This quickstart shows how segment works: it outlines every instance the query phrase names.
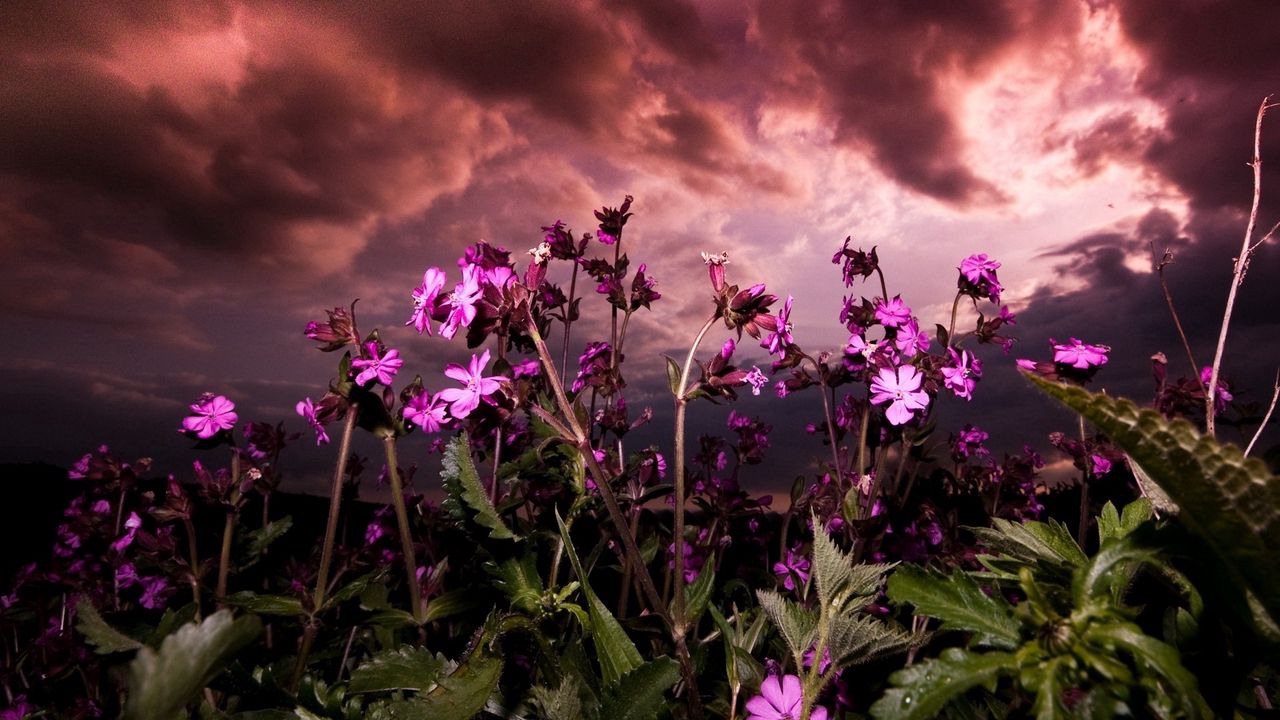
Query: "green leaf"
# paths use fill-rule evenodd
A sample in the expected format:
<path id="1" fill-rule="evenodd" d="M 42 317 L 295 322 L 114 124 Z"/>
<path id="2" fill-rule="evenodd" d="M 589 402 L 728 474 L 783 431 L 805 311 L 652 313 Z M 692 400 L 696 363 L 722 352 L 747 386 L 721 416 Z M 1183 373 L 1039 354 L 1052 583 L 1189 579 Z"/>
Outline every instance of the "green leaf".
<path id="1" fill-rule="evenodd" d="M 396 690 L 408 690 L 423 691 L 434 687 L 450 664 L 446 659 L 422 647 L 403 646 L 399 649 L 385 651 L 374 656 L 353 670 L 348 685 L 349 692 L 356 693 L 378 692 Z"/>
<path id="2" fill-rule="evenodd" d="M 664 656 L 643 664 L 623 676 L 605 690 L 601 715 L 608 720 L 653 720 L 667 704 L 664 695 L 679 679 L 679 664 L 672 659 Z"/>
<path id="3" fill-rule="evenodd" d="M 860 607 L 866 603 L 851 606 L 852 601 L 859 598 L 870 599 L 879 589 L 884 574 L 893 568 L 895 564 L 867 564 L 855 565 L 851 555 L 844 553 L 825 531 L 814 533 L 813 552 L 813 575 L 820 603 L 837 612 Z M 814 517 L 812 527 L 821 528 L 822 524 Z"/>
<path id="4" fill-rule="evenodd" d="M 180 715 L 186 706 L 231 660 L 237 652 L 254 641 L 261 632 L 261 623 L 256 616 L 249 615 L 233 620 L 230 611 L 222 610 L 206 618 L 200 624 L 188 624 L 164 639 L 158 651 L 143 646 L 130 666 L 129 690 L 124 713 L 125 720 L 170 720 Z"/>
<path id="5" fill-rule="evenodd" d="M 444 593 L 429 600 L 424 618 L 425 622 L 431 622 L 462 614 L 472 609 L 480 606 L 480 600 L 474 591 L 463 588 L 458 588 Z"/>
<path id="6" fill-rule="evenodd" d="M 567 529 L 557 511 L 556 516 L 566 553 L 581 583 L 581 588 L 586 600 L 592 635 L 601 669 L 602 676 L 606 685 L 616 682 L 621 676 L 639 667 L 643 661 L 637 649 L 622 627 L 606 606 L 592 591 Z"/>
<path id="7" fill-rule="evenodd" d="M 974 687 L 994 682 L 1000 675 L 1009 673 L 1017 669 L 1017 659 L 1012 653 L 988 652 L 979 654 L 956 648 L 944 650 L 939 658 L 924 661 L 895 672 L 889 679 L 893 686 L 871 708 L 872 716 L 880 720 L 909 720 L 935 718 L 951 700 Z"/>
<path id="8" fill-rule="evenodd" d="M 666 366 L 669 388 L 673 396 L 679 397 L 683 389 L 679 387 L 682 373 L 681 369 L 675 360 L 670 357 L 664 356 L 666 362 Z"/>
<path id="9" fill-rule="evenodd" d="M 889 655 L 904 652 L 914 646 L 922 645 L 926 635 L 914 635 L 898 626 L 889 624 L 874 617 L 859 613 L 855 614 L 843 613 L 829 618 L 827 648 L 836 666 L 843 667 L 870 662 Z"/>
<path id="10" fill-rule="evenodd" d="M 714 562 L 707 561 L 704 565 L 694 582 L 685 586 L 685 606 L 687 622 L 690 627 L 696 628 L 702 616 L 706 610 L 714 587 Z"/>
<path id="11" fill-rule="evenodd" d="M 942 620 L 941 629 L 974 632 L 976 643 L 1012 650 L 1020 643 L 1021 625 L 1014 617 L 1010 606 L 1001 598 L 987 595 L 972 577 L 960 570 L 954 570 L 950 576 L 908 564 L 897 569 L 890 578 L 888 584 L 888 596 L 895 603 L 911 603 L 915 608 L 915 612 Z"/>
<path id="12" fill-rule="evenodd" d="M 502 670 L 502 658 L 486 654 L 477 653 L 473 655 L 450 675 L 440 679 L 438 685 L 428 693 L 422 694 L 410 700 L 390 703 L 388 707 L 391 718 L 395 720 L 469 720 L 483 708 L 497 686 Z"/>
<path id="13" fill-rule="evenodd" d="M 273 543 L 278 540 L 291 529 L 293 522 L 289 515 L 278 520 L 270 522 L 265 526 L 249 533 L 247 537 L 249 557 L 241 564 L 240 568 L 247 568 L 256 563 Z"/>
<path id="14" fill-rule="evenodd" d="M 1153 671 L 1165 681 L 1163 689 L 1166 693 L 1172 692 L 1176 700 L 1175 706 L 1183 708 L 1192 717 L 1210 718 L 1212 714 L 1203 698 L 1198 691 L 1196 679 L 1180 662 L 1180 655 L 1177 649 L 1143 633 L 1141 629 L 1130 623 L 1099 623 L 1091 626 L 1084 636 L 1087 642 L 1114 650 L 1122 650 L 1132 655 L 1139 666 L 1149 674 Z"/>
<path id="15" fill-rule="evenodd" d="M 1178 514 L 1178 507 L 1168 495 L 1146 472 L 1133 458 L 1126 455 L 1126 459 L 1130 468 L 1133 473 L 1140 492 L 1144 499 L 1149 501 L 1154 511 L 1166 515 L 1173 516 Z"/>
<path id="16" fill-rule="evenodd" d="M 549 720 L 581 720 L 584 716 L 577 678 L 567 675 L 556 690 L 551 690 L 543 686 L 535 686 L 532 692 L 541 712 L 540 716 Z"/>
<path id="17" fill-rule="evenodd" d="M 143 647 L 142 643 L 109 625 L 103 618 L 96 608 L 86 597 L 82 596 L 76 604 L 76 627 L 85 637 L 87 642 L 95 647 L 95 653 L 101 655 L 137 650 Z"/>
<path id="18" fill-rule="evenodd" d="M 301 601 L 297 598 L 292 596 L 260 594 L 250 591 L 242 591 L 226 596 L 223 600 L 226 604 L 252 612 L 259 615 L 297 617 L 305 614 Z"/>
<path id="19" fill-rule="evenodd" d="M 468 435 L 464 433 L 450 441 L 443 455 L 443 462 L 441 474 L 448 497 L 445 502 L 445 509 L 456 519 L 464 522 L 466 518 L 462 507 L 469 508 L 474 514 L 474 522 L 490 530 L 489 537 L 496 539 L 518 539 L 499 516 L 479 478 L 478 472 L 470 455 L 470 443 Z"/>
<path id="20" fill-rule="evenodd" d="M 542 602 L 543 582 L 536 566 L 537 558 L 531 552 L 516 558 L 510 558 L 497 565 L 489 564 L 485 568 L 493 577 L 493 584 L 506 595 L 514 609 L 531 614 L 540 613 Z"/>
<path id="21" fill-rule="evenodd" d="M 798 604 L 785 598 L 775 591 L 758 590 L 757 595 L 760 605 L 778 630 L 795 658 L 799 661 L 800 656 L 812 647 L 816 638 L 819 620 L 819 613 L 804 608 Z"/>
<path id="22" fill-rule="evenodd" d="M 1153 410 L 1141 409 L 1129 401 L 1026 375 L 1037 386 L 1090 420 L 1117 445 L 1123 448 L 1180 509 L 1180 517 L 1189 529 L 1205 541 L 1216 556 L 1252 589 L 1272 618 L 1280 617 L 1280 567 L 1273 549 L 1280 546 L 1280 485 L 1258 458 L 1246 458 L 1237 446 L 1220 444 L 1201 434 L 1186 420 L 1169 421 Z"/>

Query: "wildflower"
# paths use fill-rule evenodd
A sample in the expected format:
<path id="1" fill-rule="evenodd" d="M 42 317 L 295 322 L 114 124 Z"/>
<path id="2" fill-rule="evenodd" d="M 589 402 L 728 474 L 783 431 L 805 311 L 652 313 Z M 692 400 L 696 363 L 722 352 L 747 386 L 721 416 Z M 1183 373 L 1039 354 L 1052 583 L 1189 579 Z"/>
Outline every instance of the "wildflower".
<path id="1" fill-rule="evenodd" d="M 140 579 L 144 589 L 139 601 L 142 606 L 148 609 L 158 609 L 164 607 L 167 593 L 165 592 L 168 588 L 168 581 L 162 576 L 157 576 Z"/>
<path id="2" fill-rule="evenodd" d="M 483 268 L 474 264 L 464 266 L 462 281 L 455 285 L 455 289 L 448 295 L 443 304 L 447 311 L 447 315 L 440 328 L 441 337 L 452 339 L 460 326 L 468 326 L 475 319 L 477 311 L 476 304 L 482 296 L 482 290 L 480 286 L 480 274 Z"/>
<path id="3" fill-rule="evenodd" d="M 605 207 L 593 213 L 599 222 L 599 240 L 606 245 L 614 244 L 622 234 L 623 227 L 632 214 L 628 211 L 634 199 L 631 195 L 626 195 L 622 204 L 618 209 Z"/>
<path id="4" fill-rule="evenodd" d="M 970 424 L 966 424 L 956 437 L 953 446 L 953 457 L 959 462 L 971 456 L 987 457 L 990 453 L 983 445 L 989 438 L 989 434 Z"/>
<path id="5" fill-rule="evenodd" d="M 785 355 L 786 348 L 794 342 L 792 335 L 792 325 L 789 319 L 793 302 L 793 297 L 789 295 L 777 317 L 777 328 L 761 346 L 773 354 L 781 356 Z"/>
<path id="6" fill-rule="evenodd" d="M 824 649 L 822 658 L 819 664 L 819 674 L 825 674 L 832 662 L 829 646 Z M 814 662 L 816 651 L 816 647 L 811 647 L 802 654 L 802 663 L 805 668 L 811 668 Z"/>
<path id="7" fill-rule="evenodd" d="M 512 366 L 513 374 L 515 378 L 526 377 L 535 377 L 541 374 L 541 366 L 539 362 L 532 358 L 524 358 Z"/>
<path id="8" fill-rule="evenodd" d="M 578 359 L 580 370 L 571 387 L 571 392 L 578 392 L 588 386 L 598 387 L 602 390 L 607 389 L 611 383 L 610 378 L 610 365 L 612 354 L 612 346 L 606 342 L 589 342 Z"/>
<path id="9" fill-rule="evenodd" d="M 1111 349 L 1107 346 L 1086 344 L 1074 337 L 1066 344 L 1060 344 L 1051 339 L 1050 342 L 1054 350 L 1053 362 L 1081 370 L 1086 370 L 1106 364 L 1108 360 L 1107 354 Z"/>
<path id="10" fill-rule="evenodd" d="M 575 243 L 572 234 L 566 228 L 562 221 L 557 220 L 553 225 L 540 228 L 545 232 L 544 241 L 549 247 L 552 257 L 563 260 L 575 260 L 583 255 L 589 241 L 589 234 L 585 235 L 580 243 Z"/>
<path id="11" fill-rule="evenodd" d="M 912 318 L 899 329 L 894 339 L 894 345 L 906 358 L 910 358 L 921 352 L 927 352 L 930 343 L 930 339 L 927 333 L 921 330 L 916 319 Z"/>
<path id="12" fill-rule="evenodd" d="M 876 320 L 886 327 L 896 328 L 902 326 L 910 320 L 912 314 L 911 309 L 902 302 L 900 296 L 896 296 L 887 301 L 877 298 L 874 313 Z"/>
<path id="13" fill-rule="evenodd" d="M 304 332 L 307 337 L 323 344 L 319 349 L 326 352 L 331 352 L 347 345 L 359 345 L 359 339 L 355 332 L 354 319 L 354 302 L 351 311 L 340 307 L 336 308 L 332 311 L 327 311 L 328 321 L 323 323 L 314 321 L 308 322 Z"/>
<path id="14" fill-rule="evenodd" d="M 802 554 L 798 552 L 799 547 L 792 547 L 786 551 L 784 558 L 773 565 L 773 573 L 780 577 L 785 588 L 790 591 L 796 591 L 809 581 L 811 564 L 809 560 Z"/>
<path id="15" fill-rule="evenodd" d="M 1225 411 L 1229 404 L 1233 399 L 1233 395 L 1229 391 L 1228 385 L 1219 377 L 1214 396 L 1215 413 L 1219 414 Z M 1202 368 L 1200 375 L 1200 385 L 1207 390 L 1212 376 L 1212 367 L 1207 366 Z"/>
<path id="16" fill-rule="evenodd" d="M 446 275 L 442 270 L 436 267 L 430 267 L 424 273 L 422 283 L 412 292 L 413 310 L 412 316 L 404 325 L 413 325 L 419 334 L 431 335 L 430 324 L 430 316 L 439 295 L 443 289 L 446 281 Z"/>
<path id="17" fill-rule="evenodd" d="M 984 252 L 967 257 L 958 268 L 960 275 L 958 286 L 962 293 L 977 298 L 985 297 L 998 304 L 1002 288 L 997 279 L 995 271 L 1000 267 L 1000 263 L 990 259 Z"/>
<path id="18" fill-rule="evenodd" d="M 977 381 L 982 375 L 981 362 L 966 350 L 957 352 L 955 348 L 948 348 L 953 365 L 949 367 L 944 367 L 940 370 L 944 380 L 944 386 L 951 390 L 958 397 L 968 400 L 972 400 L 972 393 Z"/>
<path id="19" fill-rule="evenodd" d="M 908 365 L 892 368 L 881 368 L 871 384 L 871 403 L 878 405 L 892 401 L 885 415 L 892 425 L 901 425 L 911 420 L 915 411 L 924 411 L 929 405 L 929 395 L 921 389 L 923 377 L 915 367 Z"/>
<path id="20" fill-rule="evenodd" d="M 403 414 L 404 419 L 427 432 L 439 432 L 448 422 L 445 405 L 439 394 L 433 397 L 424 390 L 412 398 L 405 404 Z"/>
<path id="21" fill-rule="evenodd" d="M 438 398 L 449 404 L 449 411 L 452 416 L 462 420 L 478 407 L 481 399 L 491 395 L 500 389 L 502 381 L 509 380 L 504 376 L 482 377 L 482 373 L 490 358 L 490 351 L 486 350 L 478 357 L 473 355 L 468 370 L 457 364 L 449 364 L 444 371 L 447 376 L 464 384 L 464 388 L 446 388 L 437 393 Z"/>
<path id="22" fill-rule="evenodd" d="M 832 264 L 839 264 L 843 261 L 842 274 L 846 287 L 851 287 L 855 277 L 860 277 L 864 279 L 871 276 L 878 268 L 878 258 L 875 245 L 870 252 L 865 252 L 860 249 L 856 250 L 850 250 L 851 237 L 846 237 L 843 247 L 832 258 Z"/>
<path id="23" fill-rule="evenodd" d="M 304 418 L 316 434 L 316 446 L 329 444 L 330 439 L 323 425 L 318 419 L 316 413 L 316 408 L 311 398 L 307 397 L 302 401 L 298 402 L 295 407 L 297 414 Z"/>
<path id="24" fill-rule="evenodd" d="M 761 371 L 758 366 L 753 366 L 752 370 L 746 374 L 744 381 L 752 386 L 752 394 L 759 396 L 763 386 L 768 382 L 768 378 Z"/>
<path id="25" fill-rule="evenodd" d="M 1093 453 L 1090 457 L 1094 475 L 1099 477 L 1110 472 L 1112 468 L 1112 464 L 1110 460 L 1099 454 Z"/>
<path id="26" fill-rule="evenodd" d="M 181 431 L 195 434 L 199 439 L 210 439 L 223 430 L 229 430 L 235 426 L 239 416 L 234 412 L 235 404 L 224 396 L 205 392 L 200 399 L 189 407 L 196 414 L 183 418 Z"/>
<path id="27" fill-rule="evenodd" d="M 390 349 L 381 355 L 378 342 L 370 341 L 365 346 L 369 358 L 358 358 L 352 361 L 352 367 L 361 370 L 355 377 L 355 383 L 362 386 L 374 380 L 389 387 L 395 375 L 403 364 L 403 360 L 399 358 L 398 350 Z"/>
<path id="28" fill-rule="evenodd" d="M 723 296 L 717 299 L 727 328 L 739 330 L 739 338 L 744 330 L 753 338 L 758 340 L 761 336 L 761 329 L 772 331 L 776 331 L 778 326 L 776 317 L 768 313 L 769 307 L 778 299 L 776 295 L 767 293 L 765 284 L 758 284 L 737 293 L 730 299 Z"/>
<path id="29" fill-rule="evenodd" d="M 629 310 L 634 311 L 641 307 L 650 309 L 650 303 L 661 298 L 661 294 L 652 289 L 656 286 L 656 280 L 646 276 L 647 264 L 641 263 L 638 268 L 632 283 Z"/>
<path id="30" fill-rule="evenodd" d="M 797 720 L 800 716 L 803 703 L 803 693 L 800 678 L 795 675 L 787 675 L 780 677 L 775 674 L 769 676 L 761 683 L 760 694 L 749 699 L 745 706 L 748 712 L 747 720 Z M 827 720 L 828 714 L 826 708 L 820 706 L 811 708 L 809 720 Z"/>
<path id="31" fill-rule="evenodd" d="M 552 254 L 550 242 L 544 241 L 537 246 L 527 252 L 532 258 L 524 280 L 525 286 L 535 291 L 541 284 L 546 274 L 547 265 Z"/>
<path id="32" fill-rule="evenodd" d="M 722 291 L 725 286 L 725 271 L 724 266 L 730 263 L 727 252 L 722 252 L 718 254 L 712 254 L 704 251 L 700 253 L 704 262 L 708 267 L 709 275 L 714 291 L 718 294 Z"/>

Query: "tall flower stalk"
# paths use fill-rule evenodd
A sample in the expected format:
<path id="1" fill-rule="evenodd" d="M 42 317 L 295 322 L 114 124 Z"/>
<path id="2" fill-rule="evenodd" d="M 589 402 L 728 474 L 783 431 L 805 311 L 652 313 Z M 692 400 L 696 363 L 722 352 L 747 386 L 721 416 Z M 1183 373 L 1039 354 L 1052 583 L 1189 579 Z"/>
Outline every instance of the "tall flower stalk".
<path id="1" fill-rule="evenodd" d="M 424 623 L 425 619 L 417 573 L 414 545 L 411 537 L 409 520 L 404 499 L 403 485 L 398 468 L 396 450 L 396 438 L 392 435 L 388 435 L 383 438 L 383 443 L 391 489 L 393 506 L 396 514 L 409 589 L 412 614 L 416 622 L 420 625 Z"/>

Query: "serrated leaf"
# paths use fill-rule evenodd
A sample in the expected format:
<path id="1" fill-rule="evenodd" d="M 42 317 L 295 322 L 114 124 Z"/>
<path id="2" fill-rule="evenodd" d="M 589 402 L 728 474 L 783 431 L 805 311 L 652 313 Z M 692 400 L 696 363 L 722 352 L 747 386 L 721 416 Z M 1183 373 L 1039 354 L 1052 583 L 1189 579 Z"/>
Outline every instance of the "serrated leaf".
<path id="1" fill-rule="evenodd" d="M 840 668 L 869 662 L 919 646 L 927 639 L 927 635 L 914 635 L 901 628 L 864 614 L 841 614 L 830 618 L 827 642 L 827 648 L 834 663 Z"/>
<path id="2" fill-rule="evenodd" d="M 444 486 L 449 496 L 447 502 L 452 503 L 448 509 L 455 518 L 461 521 L 466 519 L 461 507 L 469 508 L 474 514 L 473 518 L 476 523 L 490 530 L 489 537 L 496 539 L 518 539 L 516 535 L 507 527 L 497 512 L 479 478 L 478 472 L 470 455 L 470 442 L 467 434 L 463 433 L 449 442 L 443 454 L 441 475 Z"/>
<path id="3" fill-rule="evenodd" d="M 679 679 L 679 663 L 668 657 L 658 657 L 625 674 L 605 690 L 601 715 L 608 720 L 653 720 L 667 704 L 664 695 Z"/>
<path id="4" fill-rule="evenodd" d="M 1010 606 L 1000 598 L 987 595 L 968 573 L 956 569 L 950 576 L 916 566 L 907 565 L 897 569 L 888 581 L 888 596 L 895 603 L 912 603 L 916 613 L 942 620 L 941 629 L 974 632 L 977 644 L 1013 650 L 1021 639 L 1021 624 L 1014 618 Z"/>
<path id="5" fill-rule="evenodd" d="M 301 602 L 298 598 L 291 596 L 260 594 L 250 591 L 242 591 L 226 596 L 223 600 L 226 604 L 252 612 L 259 615 L 296 617 L 305 614 Z"/>
<path id="6" fill-rule="evenodd" d="M 1180 707 L 1192 717 L 1210 718 L 1212 714 L 1198 690 L 1196 679 L 1181 663 L 1180 655 L 1177 649 L 1143 633 L 1141 629 L 1129 623 L 1093 624 L 1086 634 L 1086 642 L 1131 654 L 1138 665 L 1149 672 L 1153 671 L 1165 681 L 1163 689 L 1167 692 L 1171 691 L 1176 699 L 1175 706 Z"/>
<path id="7" fill-rule="evenodd" d="M 814 532 L 813 553 L 813 575 L 821 604 L 837 612 L 856 609 L 867 603 L 851 604 L 856 598 L 863 598 L 869 600 L 879 589 L 883 577 L 895 564 L 869 564 L 855 565 L 851 555 L 843 552 L 825 531 Z M 815 517 L 813 521 L 813 527 L 822 528 L 821 524 Z"/>
<path id="8" fill-rule="evenodd" d="M 547 720 L 581 720 L 584 716 L 577 678 L 571 676 L 565 676 L 558 688 L 552 690 L 543 686 L 535 686 L 532 690 L 541 712 L 541 716 Z"/>
<path id="9" fill-rule="evenodd" d="M 248 548 L 249 554 L 256 557 L 265 552 L 271 544 L 278 540 L 291 529 L 293 522 L 290 515 L 277 520 L 270 522 L 265 526 L 253 531 L 248 534 Z"/>
<path id="10" fill-rule="evenodd" d="M 1179 515 L 1189 529 L 1207 543 L 1214 554 L 1252 589 L 1272 618 L 1280 617 L 1280 570 L 1273 550 L 1280 545 L 1280 486 L 1261 460 L 1245 457 L 1237 446 L 1221 444 L 1201 434 L 1186 420 L 1169 421 L 1154 410 L 1139 408 L 1131 402 L 1026 375 L 1034 384 L 1090 420 L 1117 445 L 1123 448 L 1180 509 Z"/>
<path id="11" fill-rule="evenodd" d="M 939 658 L 924 661 L 895 672 L 889 679 L 893 686 L 871 708 L 872 716 L 880 720 L 923 720 L 937 716 L 950 701 L 973 687 L 990 683 L 1002 674 L 1014 671 L 1017 666 L 1016 657 L 1012 653 L 999 652 L 973 653 L 955 647 L 944 651 Z"/>
<path id="12" fill-rule="evenodd" d="M 180 716 L 186 706 L 230 661 L 237 652 L 254 641 L 261 632 L 261 622 L 253 615 L 233 619 L 229 611 L 221 610 L 206 618 L 200 624 L 188 624 L 164 639 L 158 651 L 144 646 L 130 665 L 128 694 L 124 716 L 125 720 L 168 720 Z"/>
<path id="13" fill-rule="evenodd" d="M 760 605 L 778 630 L 794 656 L 798 658 L 812 647 L 816 638 L 819 619 L 818 613 L 804 608 L 798 604 L 785 598 L 775 591 L 758 590 L 757 595 Z"/>
<path id="14" fill-rule="evenodd" d="M 1178 507 L 1169 496 L 1146 472 L 1134 459 L 1126 455 L 1126 461 L 1135 478 L 1141 495 L 1150 502 L 1156 512 L 1170 516 L 1178 515 Z"/>
<path id="15" fill-rule="evenodd" d="M 497 686 L 502 670 L 502 660 L 498 657 L 478 653 L 473 655 L 450 675 L 441 679 L 434 689 L 411 700 L 394 702 L 388 704 L 389 716 L 395 720 L 469 720 L 482 709 Z"/>
<path id="16" fill-rule="evenodd" d="M 608 685 L 616 681 L 623 675 L 639 667 L 643 661 L 633 642 L 606 606 L 595 594 L 590 587 L 586 574 L 578 557 L 567 528 L 557 512 L 556 516 L 565 551 L 581 583 L 581 589 L 586 600 L 592 635 L 605 684 Z"/>
<path id="17" fill-rule="evenodd" d="M 356 693 L 378 692 L 396 690 L 408 690 L 423 691 L 434 687 L 447 666 L 447 660 L 422 647 L 403 646 L 397 650 L 388 650 L 374 656 L 353 670 L 348 685 L 349 692 Z"/>
<path id="18" fill-rule="evenodd" d="M 85 637 L 87 642 L 95 647 L 95 653 L 101 655 L 137 650 L 143 647 L 142 643 L 109 625 L 90 601 L 82 596 L 76 606 L 76 628 Z"/>
<path id="19" fill-rule="evenodd" d="M 493 584 L 506 595 L 512 607 L 523 612 L 532 614 L 538 612 L 541 608 L 543 589 L 543 582 L 536 565 L 537 557 L 530 553 L 516 558 L 510 558 L 496 565 L 490 565 L 485 568 L 493 577 Z"/>

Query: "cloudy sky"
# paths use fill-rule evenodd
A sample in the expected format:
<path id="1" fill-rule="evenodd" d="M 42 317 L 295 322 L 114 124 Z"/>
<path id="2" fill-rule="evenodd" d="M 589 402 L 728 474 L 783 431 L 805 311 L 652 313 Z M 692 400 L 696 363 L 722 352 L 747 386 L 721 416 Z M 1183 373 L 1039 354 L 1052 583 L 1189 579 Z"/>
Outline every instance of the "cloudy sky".
<path id="1" fill-rule="evenodd" d="M 1251 198 L 1252 125 L 1260 100 L 1280 88 L 1280 3 L 1230 1 L 1004 2 L 658 1 L 402 3 L 185 3 L 157 0 L 131 3 L 4 2 L 0 7 L 0 304 L 13 348 L 0 392 L 0 460 L 67 463 L 103 441 L 129 455 L 153 455 L 181 473 L 190 444 L 173 432 L 188 403 L 206 389 L 233 397 L 246 419 L 281 420 L 300 430 L 293 403 L 324 391 L 335 358 L 317 353 L 300 333 L 306 321 L 358 297 L 363 330 L 380 325 L 434 390 L 442 363 L 462 357 L 460 345 L 407 332 L 408 296 L 427 265 L 451 266 L 463 247 L 481 238 L 519 252 L 537 244 L 539 226 L 560 219 L 579 231 L 594 229 L 591 209 L 636 197 L 625 247 L 634 262 L 647 262 L 665 297 L 629 331 L 630 401 L 669 415 L 668 402 L 654 386 L 663 353 L 679 353 L 710 309 L 700 250 L 731 252 L 730 280 L 795 296 L 796 339 L 808 349 L 842 346 L 839 275 L 829 258 L 845 236 L 878 249 L 890 284 L 927 323 L 946 322 L 958 261 L 976 251 L 994 256 L 1020 326 L 1014 354 L 986 353 L 987 376 L 974 403 L 944 402 L 944 417 L 989 427 L 999 447 L 1046 446 L 1044 434 L 1067 420 L 1013 375 L 1013 357 L 1048 357 L 1047 337 L 1076 337 L 1115 348 L 1099 383 L 1113 392 L 1150 399 L 1150 353 L 1165 351 L 1176 374 L 1187 371 L 1151 268 L 1149 244 L 1177 253 L 1168 277 L 1201 363 L 1207 365 Z M 1228 349 L 1227 374 L 1247 399 L 1265 402 L 1280 355 L 1273 310 L 1280 302 L 1280 248 L 1264 246 L 1248 274 Z M 788 445 L 782 475 L 823 449 L 796 429 L 817 412 L 816 397 L 754 398 L 744 408 L 769 415 Z M 298 447 L 293 487 L 307 489 L 331 450 Z M 1261 219 L 1268 226 L 1280 216 L 1280 174 L 1267 173 Z M 1280 126 L 1269 126 L 1262 153 L 1268 168 L 1280 168 Z M 720 423 L 725 409 L 697 409 L 706 422 Z"/>

